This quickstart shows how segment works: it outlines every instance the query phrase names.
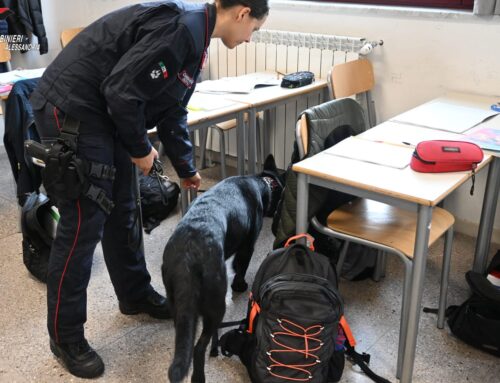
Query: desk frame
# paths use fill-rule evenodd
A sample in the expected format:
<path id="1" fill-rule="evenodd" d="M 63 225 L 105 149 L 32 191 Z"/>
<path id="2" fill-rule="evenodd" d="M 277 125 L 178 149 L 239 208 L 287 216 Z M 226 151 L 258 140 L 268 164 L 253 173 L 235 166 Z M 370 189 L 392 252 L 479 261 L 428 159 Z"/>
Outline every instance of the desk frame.
<path id="1" fill-rule="evenodd" d="M 408 322 L 406 334 L 399 334 L 405 339 L 402 369 L 401 382 L 411 382 L 415 355 L 421 304 L 428 252 L 428 244 L 433 206 L 420 204 L 403 200 L 399 198 L 352 186 L 337 182 L 327 180 L 302 173 L 297 173 L 297 210 L 296 233 L 307 232 L 308 226 L 307 218 L 309 191 L 309 184 L 312 184 L 374 200 L 406 209 L 418 212 L 417 228 L 413 262 L 413 270 L 410 285 L 410 293 L 408 305 Z"/>
<path id="2" fill-rule="evenodd" d="M 498 157 L 499 153 L 489 152 L 495 156 L 490 163 L 488 173 L 481 214 L 480 222 L 476 242 L 473 271 L 483 273 L 486 271 L 492 236 L 495 216 L 500 190 L 500 157 Z"/>

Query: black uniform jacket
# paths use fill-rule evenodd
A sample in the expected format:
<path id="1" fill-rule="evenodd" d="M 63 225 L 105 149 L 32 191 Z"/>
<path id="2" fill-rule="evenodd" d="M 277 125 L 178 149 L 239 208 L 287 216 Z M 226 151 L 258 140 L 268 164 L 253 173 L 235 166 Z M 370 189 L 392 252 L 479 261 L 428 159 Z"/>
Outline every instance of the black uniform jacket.
<path id="1" fill-rule="evenodd" d="M 96 122 L 96 128 L 111 119 L 121 140 L 133 158 L 147 156 L 151 149 L 146 130 L 157 126 L 167 153 L 180 177 L 190 177 L 196 173 L 192 160 L 192 146 L 189 139 L 185 107 L 192 93 L 206 54 L 206 50 L 215 25 L 215 6 L 207 4 L 189 4 L 176 1 L 162 1 L 158 2 L 133 5 L 113 12 L 94 22 L 77 35 L 47 68 L 31 100 L 35 109 L 43 107 L 47 100 L 65 112 L 83 121 Z"/>

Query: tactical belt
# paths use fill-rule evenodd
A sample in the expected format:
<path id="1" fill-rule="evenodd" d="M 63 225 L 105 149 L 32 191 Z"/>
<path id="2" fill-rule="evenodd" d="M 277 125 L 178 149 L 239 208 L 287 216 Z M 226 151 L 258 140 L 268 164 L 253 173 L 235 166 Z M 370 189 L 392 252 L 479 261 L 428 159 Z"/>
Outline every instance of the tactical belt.
<path id="1" fill-rule="evenodd" d="M 106 180 L 114 180 L 116 171 L 115 167 L 104 164 L 91 161 L 76 157 L 80 121 L 66 114 L 64 121 L 58 140 L 51 148 L 48 153 L 48 162 L 46 166 L 45 172 L 54 172 L 54 174 L 47 174 L 44 180 L 44 185 L 49 193 L 52 186 L 55 191 L 56 197 L 61 199 L 74 197 L 74 194 L 82 194 L 91 200 L 97 203 L 102 210 L 109 214 L 115 205 L 106 195 L 105 191 L 101 188 L 92 184 L 89 179 L 89 177 Z M 68 195 L 64 196 L 64 190 L 68 191 Z M 45 181 L 48 181 L 46 186 Z"/>

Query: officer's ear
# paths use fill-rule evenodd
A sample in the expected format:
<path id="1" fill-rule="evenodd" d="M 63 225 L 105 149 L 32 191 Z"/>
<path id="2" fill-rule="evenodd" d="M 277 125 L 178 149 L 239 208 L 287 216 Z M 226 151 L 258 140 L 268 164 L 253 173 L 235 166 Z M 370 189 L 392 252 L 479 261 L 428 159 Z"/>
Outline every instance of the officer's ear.
<path id="1" fill-rule="evenodd" d="M 251 8 L 244 6 L 238 11 L 237 18 L 238 19 L 236 20 L 241 21 L 243 20 L 245 16 L 249 16 L 251 12 Z"/>

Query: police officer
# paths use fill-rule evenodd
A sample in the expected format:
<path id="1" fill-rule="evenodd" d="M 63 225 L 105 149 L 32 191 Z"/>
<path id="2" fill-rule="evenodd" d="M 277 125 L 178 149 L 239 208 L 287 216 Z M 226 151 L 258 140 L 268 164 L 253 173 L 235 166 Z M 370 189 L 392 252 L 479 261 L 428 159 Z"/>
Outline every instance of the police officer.
<path id="1" fill-rule="evenodd" d="M 168 302 L 151 287 L 135 219 L 135 204 L 133 192 L 133 163 L 144 173 L 148 174 L 158 154 L 148 140 L 147 129 L 157 127 L 159 136 L 184 188 L 199 188 L 201 178 L 192 162 L 192 145 L 189 140 L 186 107 L 206 58 L 210 37 L 219 37 L 229 49 L 250 40 L 251 36 L 264 22 L 269 11 L 267 0 L 215 0 L 215 4 L 186 4 L 174 0 L 134 5 L 112 12 L 96 21 L 79 33 L 48 67 L 31 99 L 39 132 L 43 142 L 53 142 L 58 136 L 61 153 L 76 153 L 74 158 L 84 160 L 87 180 L 78 197 L 72 199 L 76 185 L 65 177 L 70 166 L 61 162 L 54 168 L 46 168 L 47 177 L 69 188 L 66 194 L 58 189 L 57 200 L 60 216 L 57 232 L 51 251 L 47 283 L 48 323 L 51 350 L 72 374 L 85 378 L 97 377 L 104 372 L 103 360 L 89 345 L 84 336 L 84 324 L 86 320 L 86 291 L 90 276 L 93 253 L 97 244 L 101 240 L 106 265 L 123 315 L 146 313 L 155 318 L 170 318 Z M 93 170 L 88 172 L 90 163 Z"/>

